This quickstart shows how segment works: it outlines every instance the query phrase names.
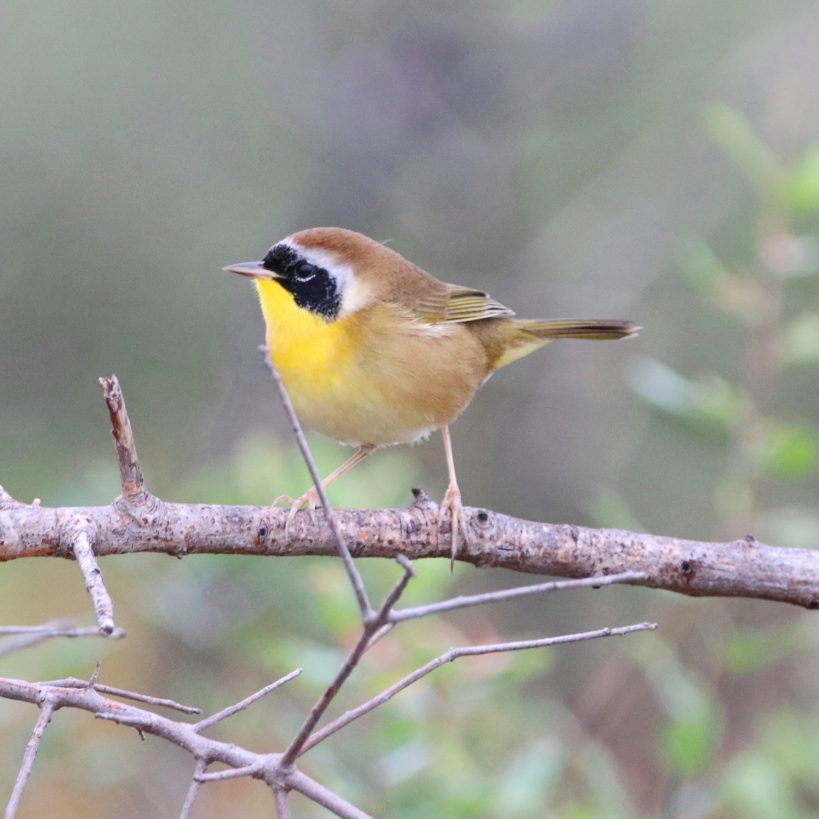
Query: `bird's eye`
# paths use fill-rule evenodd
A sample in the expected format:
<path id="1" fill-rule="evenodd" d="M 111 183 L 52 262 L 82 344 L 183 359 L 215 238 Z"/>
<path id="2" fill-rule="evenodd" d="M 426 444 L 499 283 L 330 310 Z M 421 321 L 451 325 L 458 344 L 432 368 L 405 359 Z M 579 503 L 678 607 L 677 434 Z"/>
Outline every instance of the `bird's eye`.
<path id="1" fill-rule="evenodd" d="M 313 278 L 316 274 L 317 269 L 316 266 L 306 262 L 302 262 L 295 266 L 295 276 L 299 281 L 306 282 Z"/>

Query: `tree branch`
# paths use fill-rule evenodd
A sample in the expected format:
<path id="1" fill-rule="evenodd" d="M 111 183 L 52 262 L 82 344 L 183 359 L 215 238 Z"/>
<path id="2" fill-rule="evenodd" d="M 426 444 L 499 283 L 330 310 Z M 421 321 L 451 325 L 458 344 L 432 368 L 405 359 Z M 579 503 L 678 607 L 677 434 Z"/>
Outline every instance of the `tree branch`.
<path id="1" fill-rule="evenodd" d="M 705 542 L 626 531 L 527 521 L 484 509 L 464 507 L 464 521 L 471 537 L 459 548 L 458 559 L 477 566 L 511 569 L 521 572 L 572 578 L 637 571 L 644 579 L 627 582 L 693 596 L 745 597 L 785 602 L 811 609 L 819 608 L 819 551 L 778 548 L 757 541 L 751 536 L 724 543 Z M 267 507 L 165 503 L 152 496 L 137 515 L 130 514 L 121 501 L 105 507 L 50 508 L 6 501 L 0 508 L 0 561 L 31 557 L 73 557 L 59 542 L 64 520 L 80 515 L 89 519 L 97 530 L 96 556 L 149 552 L 181 556 L 196 554 L 235 554 L 261 556 L 337 555 L 336 542 L 321 513 L 302 511 L 285 535 L 286 511 Z M 402 509 L 340 510 L 333 512 L 343 539 L 351 545 L 355 557 L 390 558 L 449 558 L 446 543 L 439 547 L 436 506 L 427 502 Z"/>
<path id="2" fill-rule="evenodd" d="M 194 725 L 195 730 L 200 732 L 223 720 L 228 718 L 245 709 L 262 697 L 298 676 L 302 673 L 302 669 L 298 668 L 272 683 L 262 688 L 239 702 L 232 705 L 206 718 L 201 720 Z"/>
<path id="3" fill-rule="evenodd" d="M 188 714 L 198 714 L 202 712 L 200 708 L 183 704 L 170 699 L 157 697 L 130 690 L 101 684 L 96 681 L 99 673 L 99 663 L 91 681 L 71 677 L 66 679 L 47 681 L 38 684 L 49 687 L 64 689 L 79 689 L 92 688 L 101 694 L 106 694 L 147 704 L 166 708 Z"/>
<path id="4" fill-rule="evenodd" d="M 200 777 L 204 775 L 206 770 L 207 764 L 203 759 L 198 759 L 194 771 L 188 791 L 186 795 L 186 798 L 180 813 L 179 819 L 189 819 L 194 803 L 203 784 Z"/>
<path id="5" fill-rule="evenodd" d="M 57 620 L 36 626 L 0 626 L 0 636 L 12 635 L 0 641 L 0 657 L 38 644 L 46 640 L 58 637 L 74 638 L 91 636 L 96 637 L 106 637 L 110 639 L 120 639 L 125 637 L 125 631 L 121 629 L 116 629 L 110 634 L 101 633 L 98 627 L 75 627 L 63 620 Z"/>
<path id="6" fill-rule="evenodd" d="M 562 581 L 554 581 L 471 595 L 459 596 L 434 603 L 415 607 L 409 607 L 393 611 L 389 619 L 391 623 L 397 623 L 405 620 L 423 617 L 433 614 L 463 608 L 500 602 L 546 592 L 592 587 L 597 588 L 607 585 L 627 583 L 645 579 L 645 574 L 638 572 L 625 572 L 617 574 L 609 575 L 603 578 L 593 577 Z"/>
<path id="7" fill-rule="evenodd" d="M 654 630 L 658 627 L 656 623 L 645 622 L 623 627 L 611 627 L 585 632 L 537 639 L 452 648 L 417 669 L 382 692 L 361 705 L 348 711 L 312 735 L 304 745 L 303 754 L 353 721 L 392 699 L 398 693 L 441 666 L 456 659 L 463 657 L 541 648 L 614 636 L 622 636 L 639 631 Z"/>
<path id="8" fill-rule="evenodd" d="M 415 504 L 405 509 L 332 510 L 327 506 L 322 514 L 307 510 L 298 513 L 286 529 L 288 511 L 267 507 L 166 503 L 145 490 L 125 402 L 116 377 L 100 379 L 111 419 L 123 494 L 109 506 L 50 508 L 16 501 L 0 485 L 0 561 L 29 557 L 75 557 L 76 546 L 67 535 L 80 520 L 94 536 L 92 556 L 156 551 L 180 557 L 190 554 L 238 554 L 262 556 L 341 555 L 352 582 L 364 622 L 375 616 L 351 557 L 408 558 L 448 557 L 446 545 L 439 546 L 437 505 L 418 489 Z M 733 596 L 781 601 L 812 609 L 819 608 L 819 551 L 777 548 L 760 543 L 751 535 L 726 543 L 703 542 L 617 530 L 534 522 L 483 509 L 465 507 L 462 515 L 468 536 L 456 559 L 482 567 L 498 567 L 534 574 L 578 578 L 634 572 L 640 576 L 625 582 L 695 596 Z M 113 627 L 101 579 L 94 563 L 84 573 L 96 607 L 100 631 Z M 296 436 L 323 502 L 327 501 L 291 403 L 272 368 Z"/>
<path id="9" fill-rule="evenodd" d="M 288 791 L 283 788 L 274 788 L 274 796 L 277 815 L 277 819 L 290 819 L 291 815 L 289 807 Z"/>
<path id="10" fill-rule="evenodd" d="M 139 463 L 132 429 L 119 382 L 115 374 L 108 378 L 100 378 L 99 382 L 103 391 L 110 418 L 120 472 L 120 479 L 123 499 L 132 503 L 141 501 L 144 490 L 144 479 Z"/>
<path id="11" fill-rule="evenodd" d="M 84 578 L 86 587 L 91 597 L 95 611 L 99 632 L 103 635 L 111 635 L 115 629 L 113 617 L 113 603 L 103 581 L 100 569 L 94 554 L 94 547 L 97 535 L 95 528 L 86 517 L 78 515 L 66 524 L 65 533 L 78 566 Z"/>
<path id="12" fill-rule="evenodd" d="M 51 720 L 54 709 L 54 702 L 47 694 L 42 700 L 40 706 L 40 714 L 36 722 L 30 739 L 26 746 L 21 766 L 19 770 L 13 791 L 6 808 L 5 819 L 14 819 L 22 796 L 23 790 L 32 770 L 33 764 L 46 729 Z"/>
<path id="13" fill-rule="evenodd" d="M 202 736 L 202 730 L 234 714 L 300 673 L 298 669 L 245 699 L 195 723 L 183 723 L 128 704 L 113 702 L 102 695 L 106 694 L 195 714 L 199 710 L 171 701 L 98 684 L 99 662 L 89 682 L 73 678 L 37 683 L 0 678 L 0 697 L 38 703 L 42 711 L 27 747 L 6 815 L 13 818 L 44 732 L 54 711 L 65 706 L 91 711 L 98 718 L 135 728 L 140 734 L 154 734 L 185 749 L 196 758 L 196 767 L 180 815 L 188 817 L 202 783 L 246 776 L 263 779 L 273 792 L 278 817 L 289 819 L 288 793 L 294 789 L 342 818 L 366 819 L 366 814 L 296 769 L 295 762 L 300 755 L 363 714 L 369 712 L 442 664 L 463 656 L 538 648 L 655 628 L 648 623 L 563 636 L 450 649 L 375 697 L 314 734 L 316 726 L 368 648 L 402 620 L 564 588 L 647 580 L 648 574 L 634 570 L 561 583 L 543 583 L 523 588 L 463 597 L 399 611 L 394 608 L 415 573 L 408 557 L 425 556 L 408 548 L 420 533 L 423 548 L 438 547 L 437 511 L 419 491 L 410 510 L 386 510 L 399 530 L 391 537 L 375 531 L 373 540 L 380 538 L 404 571 L 377 610 L 373 609 L 347 543 L 355 543 L 358 557 L 370 546 L 360 526 L 348 534 L 327 501 L 308 446 L 284 386 L 268 358 L 268 362 L 322 503 L 326 524 L 304 553 L 314 550 L 317 540 L 326 545 L 328 532 L 332 550 L 342 558 L 359 605 L 363 629 L 356 644 L 283 753 L 257 753 Z M 123 494 L 108 507 L 43 510 L 38 501 L 30 505 L 17 502 L 0 486 L 0 561 L 26 556 L 57 556 L 74 558 L 80 566 L 97 615 L 98 633 L 114 635 L 113 604 L 103 584 L 96 555 L 152 550 L 166 551 L 180 557 L 193 551 L 266 554 L 268 545 L 279 545 L 268 523 L 273 515 L 283 519 L 282 554 L 293 554 L 286 514 L 277 510 L 165 503 L 145 490 L 125 404 L 116 378 L 101 379 L 111 417 Z M 229 766 L 225 771 L 206 772 L 214 761 Z M 476 509 L 478 523 L 487 524 L 490 514 Z M 401 527 L 401 514 L 415 515 L 416 520 Z M 240 533 L 253 537 L 250 552 Z M 212 536 L 201 539 L 210 528 Z"/>
<path id="14" fill-rule="evenodd" d="M 283 764 L 290 766 L 300 754 L 311 733 L 345 682 L 369 647 L 371 639 L 388 621 L 393 606 L 400 597 L 414 573 L 410 564 L 398 559 L 404 570 L 402 576 L 385 598 L 377 612 L 364 622 L 362 632 L 356 644 L 347 657 L 333 680 L 311 710 L 296 736 L 283 754 Z"/>

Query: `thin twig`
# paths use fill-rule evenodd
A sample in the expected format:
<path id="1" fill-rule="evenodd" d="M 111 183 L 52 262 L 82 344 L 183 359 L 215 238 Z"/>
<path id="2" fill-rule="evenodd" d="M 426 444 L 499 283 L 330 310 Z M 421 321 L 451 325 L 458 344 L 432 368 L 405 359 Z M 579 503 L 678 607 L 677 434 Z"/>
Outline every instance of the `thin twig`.
<path id="1" fill-rule="evenodd" d="M 285 766 L 292 765 L 301 752 L 304 744 L 328 707 L 346 680 L 355 668 L 366 649 L 372 632 L 369 625 L 365 625 L 361 635 L 334 678 L 319 699 L 313 706 L 299 731 L 283 754 L 283 762 Z"/>
<path id="2" fill-rule="evenodd" d="M 395 628 L 396 624 L 392 622 L 389 622 L 381 627 L 380 629 L 373 634 L 368 643 L 366 649 L 368 651 L 389 633 Z"/>
<path id="3" fill-rule="evenodd" d="M 355 668 L 370 644 L 371 639 L 387 622 L 393 606 L 400 597 L 414 573 L 409 561 L 397 560 L 403 569 L 403 573 L 393 588 L 386 596 L 379 609 L 372 617 L 365 621 L 361 634 L 356 644 L 345 660 L 335 677 L 311 710 L 296 736 L 282 755 L 282 764 L 286 767 L 293 764 L 296 758 L 301 754 L 303 746 L 344 683 Z"/>
<path id="4" fill-rule="evenodd" d="M 201 714 L 202 709 L 182 704 L 170 699 L 157 697 L 125 689 L 115 687 L 94 682 L 93 689 L 98 693 L 167 708 L 188 714 Z M 80 688 L 89 687 L 89 681 L 72 677 L 58 680 L 44 681 L 36 684 L 55 688 Z"/>
<path id="5" fill-rule="evenodd" d="M 288 791 L 280 787 L 274 787 L 273 790 L 275 800 L 277 819 L 290 819 L 291 816 L 288 795 Z"/>
<path id="6" fill-rule="evenodd" d="M 645 573 L 628 571 L 616 574 L 562 581 L 554 581 L 472 595 L 460 596 L 431 604 L 395 610 L 391 613 L 390 622 L 395 623 L 461 608 L 504 601 L 530 595 L 560 590 L 566 590 L 590 587 L 595 588 L 614 584 L 645 580 Z"/>
<path id="7" fill-rule="evenodd" d="M 540 648 L 613 636 L 620 636 L 640 631 L 657 629 L 657 624 L 645 622 L 624 627 L 606 628 L 580 633 L 538 639 L 452 648 L 400 680 L 379 694 L 359 706 L 348 711 L 312 735 L 305 744 L 301 752 L 303 754 L 351 722 L 390 700 L 401 691 L 441 666 L 462 657 Z"/>
<path id="8" fill-rule="evenodd" d="M 96 529 L 88 519 L 79 516 L 66 525 L 66 533 L 71 545 L 71 549 L 85 581 L 85 586 L 91 597 L 100 634 L 111 635 L 115 629 L 113 617 L 113 603 L 103 581 L 100 569 L 93 551 L 97 536 Z"/>
<path id="9" fill-rule="evenodd" d="M 288 778 L 288 782 L 292 789 L 301 793 L 342 819 L 374 819 L 370 815 L 360 810 L 300 771 L 294 771 Z"/>
<path id="10" fill-rule="evenodd" d="M 201 758 L 197 760 L 193 776 L 182 808 L 180 814 L 179 819 L 189 819 L 193 805 L 199 793 L 202 783 L 198 777 L 204 776 L 207 766 L 207 762 Z"/>
<path id="11" fill-rule="evenodd" d="M 321 502 L 328 525 L 333 535 L 339 555 L 342 560 L 354 590 L 362 618 L 365 622 L 372 615 L 373 611 L 366 593 L 363 581 L 358 571 L 348 548 L 342 537 L 301 425 L 286 388 L 271 358 L 269 349 L 263 346 L 259 348 L 264 354 L 264 360 L 271 374 L 282 401 L 293 432 Z"/>
<path id="12" fill-rule="evenodd" d="M 213 725 L 245 709 L 262 697 L 283 685 L 301 674 L 304 669 L 298 668 L 281 678 L 257 691 L 239 702 L 229 706 L 214 714 L 197 722 L 193 726 L 196 731 L 200 732 Z"/>
<path id="13" fill-rule="evenodd" d="M 366 646 L 365 651 L 369 650 L 396 626 L 393 620 L 393 607 L 403 593 L 409 581 L 417 576 L 410 561 L 402 554 L 398 554 L 394 560 L 404 569 L 404 573 L 383 602 L 380 611 L 386 613 L 386 622 L 375 629 Z"/>
<path id="14" fill-rule="evenodd" d="M 202 713 L 202 709 L 200 708 L 179 703 L 171 699 L 156 697 L 106 685 L 97 684 L 93 687 L 100 693 L 119 697 L 160 707 L 167 708 L 188 714 L 197 714 Z"/>
<path id="15" fill-rule="evenodd" d="M 109 635 L 101 635 L 97 626 L 77 627 L 62 625 L 63 621 L 53 621 L 48 623 L 36 626 L 0 626 L 0 635 L 25 635 L 38 636 L 43 638 L 62 637 L 68 638 L 89 637 L 98 637 L 103 636 L 109 639 L 117 639 L 125 636 L 125 630 L 117 629 Z"/>
<path id="16" fill-rule="evenodd" d="M 415 572 L 409 560 L 404 555 L 397 555 L 396 560 L 403 570 L 402 575 L 385 598 L 379 609 L 378 616 L 380 621 L 379 628 L 381 628 L 381 624 L 389 622 L 393 612 L 393 608 L 402 595 L 411 579 L 415 577 Z"/>
<path id="17" fill-rule="evenodd" d="M 369 815 L 340 797 L 300 771 L 294 771 L 288 778 L 288 783 L 292 789 L 297 791 L 328 810 L 342 819 L 374 819 Z"/>
<path id="18" fill-rule="evenodd" d="M 46 695 L 40 706 L 40 713 L 24 752 L 23 758 L 13 790 L 5 811 L 5 819 L 14 819 L 26 783 L 29 777 L 45 731 L 51 719 L 54 708 L 54 701 Z"/>
<path id="19" fill-rule="evenodd" d="M 84 637 L 102 637 L 108 639 L 120 639 L 126 636 L 126 632 L 118 627 L 110 634 L 101 634 L 98 627 L 73 627 L 60 625 L 60 620 L 40 626 L 8 626 L 0 627 L 0 635 L 16 635 L 0 642 L 0 657 L 38 644 L 48 639 L 59 637 L 73 638 Z"/>
<path id="20" fill-rule="evenodd" d="M 111 422 L 120 473 L 120 480 L 123 499 L 128 502 L 138 502 L 144 498 L 144 477 L 140 467 L 133 434 L 123 395 L 116 374 L 108 378 L 100 378 L 99 382 L 103 391 Z"/>
<path id="21" fill-rule="evenodd" d="M 257 760 L 251 764 L 211 773 L 204 773 L 195 775 L 200 783 L 221 781 L 249 776 L 255 776 L 262 770 L 262 764 Z"/>

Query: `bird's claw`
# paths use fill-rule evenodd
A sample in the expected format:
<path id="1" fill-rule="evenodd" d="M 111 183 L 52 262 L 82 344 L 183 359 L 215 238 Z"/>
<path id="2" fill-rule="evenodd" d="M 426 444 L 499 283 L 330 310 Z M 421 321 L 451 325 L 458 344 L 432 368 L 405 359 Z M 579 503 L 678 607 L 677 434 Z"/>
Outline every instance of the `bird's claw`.
<path id="1" fill-rule="evenodd" d="M 291 506 L 285 523 L 285 533 L 288 534 L 296 515 L 302 508 L 306 508 L 310 510 L 316 510 L 321 504 L 316 487 L 312 487 L 299 498 L 295 499 L 288 495 L 280 495 L 273 501 L 272 506 L 277 506 L 282 504 Z"/>
<path id="2" fill-rule="evenodd" d="M 438 517 L 439 537 L 441 527 L 448 514 L 450 519 L 451 547 L 451 571 L 454 570 L 454 564 L 461 536 L 466 543 L 466 535 L 461 494 L 457 486 L 450 485 L 447 490 L 439 506 Z"/>

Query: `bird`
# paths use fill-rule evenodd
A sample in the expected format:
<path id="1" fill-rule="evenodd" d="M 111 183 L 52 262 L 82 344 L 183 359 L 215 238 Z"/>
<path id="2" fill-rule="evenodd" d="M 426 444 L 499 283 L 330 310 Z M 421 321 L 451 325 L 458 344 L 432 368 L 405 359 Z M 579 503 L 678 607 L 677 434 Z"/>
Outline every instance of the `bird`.
<path id="1" fill-rule="evenodd" d="M 302 424 L 339 442 L 356 447 L 355 452 L 321 482 L 326 487 L 383 446 L 418 442 L 439 429 L 443 440 L 449 483 L 438 510 L 438 536 L 448 515 L 450 519 L 450 557 L 452 566 L 466 532 L 449 428 L 468 405 L 477 391 L 495 371 L 558 339 L 610 340 L 634 336 L 641 328 L 631 321 L 600 319 L 523 319 L 479 288 L 442 282 L 386 245 L 357 232 L 339 227 L 316 227 L 296 232 L 273 244 L 261 260 L 227 265 L 223 270 L 254 279 L 266 328 L 266 346 Z M 284 495 L 275 500 L 291 504 L 286 527 L 302 507 L 317 508 L 320 500 L 315 486 L 296 499 Z"/>

